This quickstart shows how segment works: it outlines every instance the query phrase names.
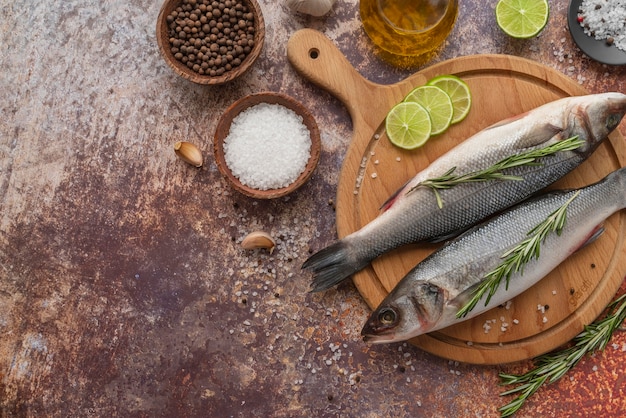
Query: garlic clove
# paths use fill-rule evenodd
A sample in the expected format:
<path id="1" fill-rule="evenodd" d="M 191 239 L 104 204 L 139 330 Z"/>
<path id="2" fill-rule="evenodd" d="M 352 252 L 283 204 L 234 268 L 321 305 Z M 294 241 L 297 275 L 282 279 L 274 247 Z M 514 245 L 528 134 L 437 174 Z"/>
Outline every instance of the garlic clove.
<path id="1" fill-rule="evenodd" d="M 336 2 L 336 0 L 287 0 L 286 5 L 293 11 L 311 15 L 313 16 L 320 17 L 328 13 Z"/>
<path id="2" fill-rule="evenodd" d="M 268 249 L 270 254 L 272 253 L 276 245 L 274 239 L 267 233 L 263 231 L 254 231 L 246 236 L 243 240 L 241 244 L 242 248 L 249 250 L 262 248 L 264 249 Z"/>
<path id="3" fill-rule="evenodd" d="M 194 144 L 187 142 L 179 141 L 174 144 L 174 148 L 176 155 L 186 162 L 196 167 L 201 167 L 203 163 L 203 157 L 201 152 Z"/>

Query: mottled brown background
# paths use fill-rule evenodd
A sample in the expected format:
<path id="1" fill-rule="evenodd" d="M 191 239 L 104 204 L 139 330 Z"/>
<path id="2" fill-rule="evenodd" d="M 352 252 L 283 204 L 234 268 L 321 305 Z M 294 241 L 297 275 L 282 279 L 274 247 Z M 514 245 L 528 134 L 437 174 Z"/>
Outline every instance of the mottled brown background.
<path id="1" fill-rule="evenodd" d="M 360 23 L 357 0 L 339 0 L 328 17 L 317 19 L 293 14 L 280 2 L 260 0 L 267 25 L 266 43 L 259 61 L 246 77 L 223 87 L 197 86 L 178 77 L 161 61 L 155 41 L 155 24 L 161 3 L 142 0 L 36 2 L 0 0 L 0 417 L 86 417 L 230 416 L 239 417 L 419 417 L 496 416 L 501 399 L 498 372 L 524 372 L 531 363 L 486 367 L 452 363 L 405 344 L 367 346 L 358 337 L 368 309 L 351 283 L 322 294 L 308 295 L 309 277 L 299 271 L 310 250 L 327 245 L 335 236 L 333 204 L 340 167 L 351 136 L 351 123 L 346 110 L 336 99 L 299 77 L 286 60 L 285 45 L 292 32 L 304 27 L 318 29 L 332 39 L 362 75 L 378 83 L 396 83 L 416 70 L 396 70 L 377 59 Z M 210 153 L 213 132 L 222 110 L 245 94 L 266 90 L 288 93 L 312 109 L 322 131 L 323 151 L 319 168 L 308 184 L 290 197 L 271 202 L 251 200 L 232 191 L 219 175 Z M 626 91 L 626 69 L 598 64 L 579 52 L 570 38 L 566 21 L 567 1 L 550 0 L 551 16 L 547 28 L 536 40 L 516 41 L 504 36 L 494 24 L 495 0 L 462 0 L 457 25 L 434 62 L 469 54 L 502 53 L 527 57 L 557 69 L 592 92 Z M 539 391 L 518 416 L 618 416 L 626 414 L 625 386 L 626 334 L 618 332 L 604 352 L 586 359 L 564 379 Z M 243 252 L 238 245 L 245 233 L 264 228 L 280 240 L 275 254 Z M 205 152 L 206 166 L 197 170 L 175 158 L 172 146 L 178 139 L 197 143 Z M 626 123 L 618 129 L 626 136 Z"/>

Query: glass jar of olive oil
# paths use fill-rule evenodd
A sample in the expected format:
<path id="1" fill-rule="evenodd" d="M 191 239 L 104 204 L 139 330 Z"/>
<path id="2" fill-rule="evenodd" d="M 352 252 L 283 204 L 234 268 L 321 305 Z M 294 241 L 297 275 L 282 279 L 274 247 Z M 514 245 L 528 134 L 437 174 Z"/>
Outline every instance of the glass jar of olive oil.
<path id="1" fill-rule="evenodd" d="M 454 26 L 458 12 L 458 0 L 360 0 L 360 13 L 365 32 L 376 46 L 381 56 L 392 64 L 400 66 L 411 66 L 423 64 L 430 58 L 447 37 Z"/>

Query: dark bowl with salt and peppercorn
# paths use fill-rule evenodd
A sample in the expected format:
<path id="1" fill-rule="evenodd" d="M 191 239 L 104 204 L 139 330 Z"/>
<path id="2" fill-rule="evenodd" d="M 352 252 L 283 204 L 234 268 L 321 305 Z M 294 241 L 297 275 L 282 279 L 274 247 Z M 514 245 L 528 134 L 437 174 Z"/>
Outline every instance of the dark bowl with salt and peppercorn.
<path id="1" fill-rule="evenodd" d="M 156 34 L 159 51 L 166 62 L 175 73 L 192 82 L 205 85 L 217 85 L 227 83 L 246 73 L 252 66 L 261 53 L 265 36 L 265 25 L 261 9 L 256 0 L 166 0 L 163 4 L 157 19 Z"/>
<path id="2" fill-rule="evenodd" d="M 589 57 L 601 63 L 611 65 L 626 65 L 626 50 L 618 48 L 611 37 L 607 32 L 606 39 L 598 39 L 590 33 L 595 29 L 586 24 L 585 14 L 582 6 L 583 0 L 570 0 L 568 12 L 568 26 L 573 39 L 580 49 Z M 596 14 L 599 15 L 603 14 L 601 3 L 592 4 Z M 611 4 L 605 3 L 605 9 L 610 9 Z M 596 25 L 599 16 L 595 16 Z M 614 22 L 613 25 L 619 25 L 619 22 Z M 608 28 L 611 22 L 607 22 Z M 610 16 L 611 12 L 606 13 Z M 601 18 L 600 22 L 605 18 Z"/>

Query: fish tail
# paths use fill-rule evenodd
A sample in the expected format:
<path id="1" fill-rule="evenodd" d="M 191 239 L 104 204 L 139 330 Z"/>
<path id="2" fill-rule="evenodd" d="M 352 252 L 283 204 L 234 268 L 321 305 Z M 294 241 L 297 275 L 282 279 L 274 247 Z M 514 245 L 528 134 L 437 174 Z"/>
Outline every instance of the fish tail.
<path id="1" fill-rule="evenodd" d="M 338 284 L 365 266 L 368 262 L 355 262 L 350 255 L 350 246 L 348 242 L 340 240 L 314 254 L 305 261 L 301 269 L 311 270 L 314 276 L 311 285 L 311 292 L 317 292 L 326 290 Z"/>

